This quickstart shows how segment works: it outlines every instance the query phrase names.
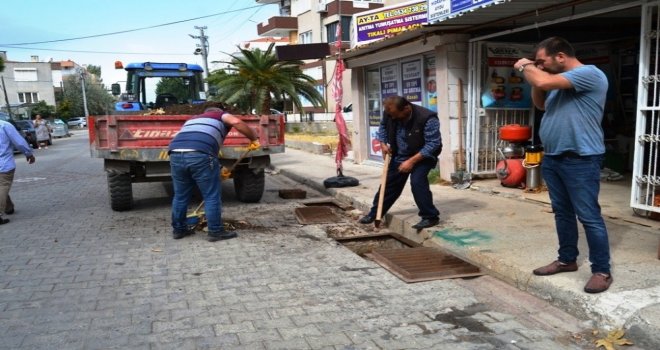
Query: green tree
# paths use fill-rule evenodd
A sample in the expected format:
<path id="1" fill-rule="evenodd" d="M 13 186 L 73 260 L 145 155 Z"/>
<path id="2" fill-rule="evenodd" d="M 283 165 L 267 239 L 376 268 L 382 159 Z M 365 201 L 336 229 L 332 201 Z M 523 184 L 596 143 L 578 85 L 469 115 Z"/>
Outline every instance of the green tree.
<path id="1" fill-rule="evenodd" d="M 3 72 L 5 68 L 4 61 L 4 60 L 1 56 L 0 59 L 0 72 Z"/>
<path id="2" fill-rule="evenodd" d="M 61 115 L 63 118 L 84 116 L 84 110 L 82 94 L 82 84 L 79 76 L 69 76 L 64 81 L 64 95 L 60 103 L 67 103 L 66 111 L 70 113 L 69 116 Z M 101 84 L 93 84 L 86 81 L 85 88 L 86 86 L 85 94 L 86 93 L 88 111 L 90 115 L 99 115 L 106 114 L 111 110 L 114 99 L 103 87 Z"/>
<path id="3" fill-rule="evenodd" d="M 163 94 L 167 93 L 172 94 L 176 97 L 178 101 L 188 101 L 190 96 L 189 87 L 184 80 L 184 79 L 172 77 L 164 77 L 157 83 L 155 91 L 156 95 Z"/>
<path id="4" fill-rule="evenodd" d="M 98 81 L 101 81 L 101 66 L 98 66 L 89 64 L 86 67 L 87 72 L 96 76 Z"/>
<path id="5" fill-rule="evenodd" d="M 42 100 L 43 101 L 39 101 L 36 105 L 31 108 L 31 116 L 33 117 L 37 115 L 38 114 L 42 116 L 44 118 L 50 118 L 54 116 L 56 110 L 55 106 L 49 105 L 44 101 Z"/>
<path id="6" fill-rule="evenodd" d="M 301 98 L 308 100 L 316 107 L 325 107 L 324 98 L 316 88 L 316 80 L 302 72 L 303 61 L 279 61 L 273 51 L 274 44 L 271 44 L 265 52 L 259 49 L 249 50 L 238 47 L 240 54 L 230 55 L 232 61 L 220 61 L 220 63 L 228 64 L 226 76 L 215 83 L 218 93 L 218 100 L 231 105 L 247 114 L 253 110 L 265 114 L 269 114 L 272 102 L 277 101 L 290 100 L 299 112 L 303 110 Z"/>

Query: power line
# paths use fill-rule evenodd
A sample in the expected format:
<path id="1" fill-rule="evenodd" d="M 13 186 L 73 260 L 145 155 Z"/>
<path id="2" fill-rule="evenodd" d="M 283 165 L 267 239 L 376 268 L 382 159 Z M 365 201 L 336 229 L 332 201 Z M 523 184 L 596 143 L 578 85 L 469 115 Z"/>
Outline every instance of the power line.
<path id="1" fill-rule="evenodd" d="M 77 50 L 52 49 L 29 47 L 25 47 L 23 46 L 19 47 L 11 45 L 0 45 L 0 47 L 28 50 L 43 51 L 69 52 L 80 53 L 103 54 L 112 54 L 135 55 L 163 55 L 184 56 L 188 56 L 191 54 L 179 53 L 160 53 L 138 52 L 127 52 L 105 51 Z"/>
<path id="2" fill-rule="evenodd" d="M 115 35 L 156 28 L 161 27 L 207 18 L 231 13 L 237 12 L 260 7 L 268 5 L 266 3 L 258 5 L 247 7 L 241 9 L 226 11 L 198 17 L 166 23 L 150 26 L 120 31 L 86 36 L 63 39 L 53 40 L 34 42 L 20 43 L 8 44 L 0 44 L 0 46 L 15 46 L 50 43 L 69 41 L 92 38 Z"/>

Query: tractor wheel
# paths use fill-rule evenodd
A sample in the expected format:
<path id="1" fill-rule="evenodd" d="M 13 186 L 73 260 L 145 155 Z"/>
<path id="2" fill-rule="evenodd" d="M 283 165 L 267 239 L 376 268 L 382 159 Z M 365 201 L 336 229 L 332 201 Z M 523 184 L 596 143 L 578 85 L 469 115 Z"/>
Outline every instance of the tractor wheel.
<path id="1" fill-rule="evenodd" d="M 237 199 L 242 202 L 249 203 L 254 203 L 259 201 L 263 194 L 265 182 L 265 176 L 264 169 L 250 169 L 246 167 L 240 167 L 234 171 L 233 180 L 234 178 L 234 187 Z"/>
<path id="2" fill-rule="evenodd" d="M 131 178 L 130 173 L 107 172 L 108 189 L 109 191 L 111 208 L 115 211 L 126 211 L 132 209 L 133 205 L 133 200 Z"/>

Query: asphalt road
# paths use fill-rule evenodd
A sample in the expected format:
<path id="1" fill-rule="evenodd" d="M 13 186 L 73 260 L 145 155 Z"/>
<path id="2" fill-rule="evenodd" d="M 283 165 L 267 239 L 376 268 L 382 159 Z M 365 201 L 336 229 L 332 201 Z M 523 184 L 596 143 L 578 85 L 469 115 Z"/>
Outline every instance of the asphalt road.
<path id="1" fill-rule="evenodd" d="M 294 208 L 302 206 L 297 200 L 279 199 L 278 189 L 305 189 L 309 199 L 324 195 L 273 172 L 267 175 L 266 191 L 260 204 L 246 204 L 235 201 L 231 180 L 223 184 L 224 218 L 238 226 L 239 238 L 209 244 L 202 233 L 174 241 L 169 224 L 171 186 L 166 183 L 134 184 L 135 210 L 115 213 L 109 207 L 106 181 L 101 159 L 90 159 L 86 131 L 75 130 L 72 138 L 56 139 L 48 150 L 35 150 L 36 164 L 28 166 L 21 155 L 16 155 L 19 165 L 11 193 L 17 208 L 9 223 L 0 228 L 0 349 L 442 349 L 594 349 L 590 325 L 488 276 L 407 284 L 373 262 L 359 256 L 327 236 L 328 226 L 352 228 L 356 223 L 348 213 L 339 211 L 340 221 L 332 224 L 300 225 L 294 216 Z"/>

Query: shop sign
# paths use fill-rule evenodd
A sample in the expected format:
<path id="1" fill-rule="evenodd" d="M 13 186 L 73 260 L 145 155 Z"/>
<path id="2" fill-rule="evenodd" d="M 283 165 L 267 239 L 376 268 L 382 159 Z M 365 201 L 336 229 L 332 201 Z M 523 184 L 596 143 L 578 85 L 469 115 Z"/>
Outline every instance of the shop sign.
<path id="1" fill-rule="evenodd" d="M 403 96 L 410 102 L 420 105 L 422 104 L 422 77 L 421 60 L 417 60 L 413 61 L 402 63 L 402 88 Z"/>
<path id="2" fill-rule="evenodd" d="M 486 45 L 487 59 L 487 75 L 483 82 L 481 100 L 483 108 L 524 108 L 526 109 L 531 107 L 531 86 L 526 82 L 522 73 L 513 68 L 513 65 L 521 58 L 525 57 L 530 58 L 534 58 L 534 45 L 503 43 L 489 43 Z"/>
<path id="3" fill-rule="evenodd" d="M 404 31 L 413 30 L 421 27 L 427 20 L 427 1 L 415 1 L 394 7 L 384 8 L 372 11 L 364 12 L 354 15 L 353 19 L 355 36 L 355 46 L 364 44 L 375 40 L 392 36 Z"/>
<path id="4" fill-rule="evenodd" d="M 472 11 L 477 8 L 493 3 L 504 2 L 500 0 L 428 0 L 428 23 L 433 23 L 442 21 L 450 17 L 457 16 L 469 11 Z"/>

